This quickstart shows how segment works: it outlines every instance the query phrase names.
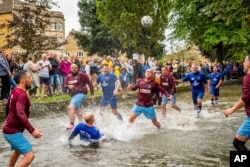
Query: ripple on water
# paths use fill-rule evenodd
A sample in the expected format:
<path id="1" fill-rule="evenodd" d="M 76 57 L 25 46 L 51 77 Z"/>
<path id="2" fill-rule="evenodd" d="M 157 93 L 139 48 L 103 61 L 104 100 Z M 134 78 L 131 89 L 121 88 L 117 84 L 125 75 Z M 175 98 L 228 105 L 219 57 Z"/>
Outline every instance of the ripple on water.
<path id="1" fill-rule="evenodd" d="M 150 120 L 145 119 L 143 115 L 139 116 L 130 129 L 127 129 L 127 122 L 133 106 L 135 99 L 128 99 L 118 103 L 118 111 L 122 113 L 125 121 L 122 125 L 107 107 L 102 118 L 100 112 L 98 105 L 93 105 L 87 108 L 84 108 L 84 112 L 93 112 L 96 117 L 96 126 L 106 135 L 106 139 L 101 143 L 100 147 L 95 149 L 87 146 L 82 146 L 78 138 L 74 139 L 75 145 L 70 147 L 67 141 L 69 134 L 66 128 L 69 122 L 67 112 L 56 112 L 32 113 L 31 123 L 43 131 L 43 135 L 41 139 L 34 139 L 25 131 L 25 135 L 31 142 L 36 155 L 34 162 L 29 166 L 34 167 L 80 167 L 84 166 L 97 167 L 103 166 L 114 167 L 120 166 L 131 167 L 166 167 L 220 167 L 229 166 L 229 151 L 234 149 L 231 143 L 237 129 L 245 117 L 244 111 L 240 111 L 226 119 L 223 114 L 223 110 L 233 105 L 238 98 L 239 94 L 231 94 L 229 90 L 241 89 L 241 86 L 234 86 L 226 90 L 222 87 L 220 100 L 218 106 L 211 106 L 209 99 L 204 99 L 203 104 L 203 108 L 200 118 L 196 118 L 190 96 L 190 92 L 177 93 L 177 104 L 182 109 L 181 114 L 167 106 L 167 115 L 166 119 L 162 119 L 160 108 L 156 108 L 157 118 L 162 123 L 162 128 L 158 129 L 153 126 Z M 10 153 L 9 146 L 3 138 L 0 138 L 0 162 L 1 166 L 7 166 L 7 160 Z"/>

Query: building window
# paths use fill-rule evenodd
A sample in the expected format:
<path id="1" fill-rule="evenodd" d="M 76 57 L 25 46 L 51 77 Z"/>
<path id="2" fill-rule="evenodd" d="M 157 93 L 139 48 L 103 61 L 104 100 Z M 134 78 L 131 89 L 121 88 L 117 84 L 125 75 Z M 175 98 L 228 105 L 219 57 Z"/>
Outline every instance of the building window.
<path id="1" fill-rule="evenodd" d="M 82 57 L 83 57 L 83 52 L 77 52 L 77 56 Z"/>
<path id="2" fill-rule="evenodd" d="M 24 2 L 28 3 L 27 0 L 19 0 L 20 2 Z"/>
<path id="3" fill-rule="evenodd" d="M 52 43 L 56 43 L 57 41 L 57 37 L 52 37 Z"/>
<path id="4" fill-rule="evenodd" d="M 62 24 L 58 23 L 52 23 L 51 26 L 51 30 L 58 31 L 62 31 Z"/>

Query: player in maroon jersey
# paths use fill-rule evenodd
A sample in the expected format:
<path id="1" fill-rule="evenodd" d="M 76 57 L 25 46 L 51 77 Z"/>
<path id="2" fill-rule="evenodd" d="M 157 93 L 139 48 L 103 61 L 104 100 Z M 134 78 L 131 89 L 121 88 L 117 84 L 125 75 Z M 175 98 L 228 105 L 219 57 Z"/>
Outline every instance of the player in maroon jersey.
<path id="1" fill-rule="evenodd" d="M 162 70 L 162 73 L 160 79 L 160 83 L 163 88 L 168 92 L 168 94 L 172 96 L 172 99 L 170 101 L 171 107 L 177 110 L 177 111 L 181 111 L 179 107 L 176 104 L 176 83 L 174 81 L 174 77 L 167 71 L 166 67 L 162 67 L 161 72 Z M 162 100 L 161 106 L 162 108 L 162 112 L 164 119 L 166 116 L 166 105 L 168 101 L 169 101 L 167 97 L 163 95 Z"/>
<path id="2" fill-rule="evenodd" d="M 129 128 L 131 125 L 142 112 L 147 119 L 151 119 L 152 123 L 158 128 L 162 127 L 161 126 L 161 125 L 157 120 L 155 111 L 154 106 L 153 99 L 154 93 L 158 90 L 163 93 L 166 97 L 168 97 L 168 93 L 155 81 L 154 80 L 154 75 L 152 69 L 147 69 L 145 73 L 145 78 L 138 79 L 137 83 L 134 85 L 133 86 L 131 85 L 128 86 L 128 89 L 135 90 L 139 89 L 136 104 L 132 111 L 133 111 L 129 119 Z"/>
<path id="3" fill-rule="evenodd" d="M 8 142 L 11 146 L 13 151 L 10 157 L 9 166 L 15 166 L 15 165 L 21 153 L 25 156 L 18 162 L 18 166 L 27 166 L 33 161 L 34 157 L 34 153 L 31 145 L 29 141 L 24 137 L 23 132 L 26 128 L 31 135 L 35 138 L 39 138 L 43 135 L 39 129 L 35 129 L 31 124 L 28 119 L 30 112 L 30 105 L 31 107 L 30 101 L 26 92 L 31 87 L 32 79 L 29 73 L 23 70 L 17 72 L 14 78 L 16 83 L 17 83 L 17 87 L 13 90 L 7 104 L 6 115 L 7 117 L 3 126 L 3 136 Z"/>
<path id="4" fill-rule="evenodd" d="M 238 101 L 234 104 L 234 106 L 225 110 L 224 111 L 224 115 L 227 117 L 232 114 L 236 111 L 243 107 L 245 108 L 246 116 L 247 114 L 246 118 L 237 131 L 235 136 L 233 142 L 234 147 L 239 151 L 249 151 L 245 144 L 250 138 L 250 94 L 250 54 L 249 54 L 245 57 L 244 66 L 244 71 L 246 75 L 244 76 L 242 86 L 242 94 Z"/>

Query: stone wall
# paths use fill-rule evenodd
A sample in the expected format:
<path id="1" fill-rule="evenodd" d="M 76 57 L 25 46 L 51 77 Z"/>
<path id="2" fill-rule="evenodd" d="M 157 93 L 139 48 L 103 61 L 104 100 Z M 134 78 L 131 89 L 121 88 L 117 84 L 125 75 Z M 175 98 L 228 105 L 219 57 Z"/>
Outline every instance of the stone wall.
<path id="1" fill-rule="evenodd" d="M 53 111 L 54 112 L 67 112 L 67 107 L 69 103 L 69 101 L 57 101 L 59 102 L 45 103 L 33 103 L 31 107 L 31 111 L 38 112 L 40 113 Z M 190 86 L 187 84 L 185 85 L 181 85 L 177 87 L 177 92 L 189 91 L 190 90 Z M 240 80 L 234 80 L 232 81 L 224 81 L 222 85 L 223 86 L 229 85 L 232 84 L 241 84 L 242 81 Z M 0 105 L 0 122 L 4 119 L 5 111 L 4 107 L 1 103 Z M 133 92 L 128 92 L 129 98 L 134 99 L 137 94 L 137 91 Z M 94 104 L 90 102 L 92 101 L 88 98 L 86 102 L 84 103 L 85 107 L 93 105 Z M 97 105 L 99 102 L 101 97 L 96 97 L 96 102 L 98 102 Z M 120 100 L 122 100 L 121 95 L 118 95 L 117 99 Z"/>
<path id="2" fill-rule="evenodd" d="M 13 3 L 13 1 L 11 0 L 0 0 L 0 14 L 4 13 L 8 13 L 12 11 Z"/>

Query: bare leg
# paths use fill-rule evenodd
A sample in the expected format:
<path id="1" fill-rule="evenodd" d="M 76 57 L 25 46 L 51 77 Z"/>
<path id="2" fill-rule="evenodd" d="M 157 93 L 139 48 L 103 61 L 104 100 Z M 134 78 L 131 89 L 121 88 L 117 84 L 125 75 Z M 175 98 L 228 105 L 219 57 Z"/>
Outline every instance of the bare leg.
<path id="1" fill-rule="evenodd" d="M 126 98 L 125 93 L 125 91 L 123 87 L 122 90 L 122 98 L 125 99 Z"/>
<path id="2" fill-rule="evenodd" d="M 180 112 L 181 112 L 181 110 L 177 105 L 173 104 L 171 104 L 171 107 L 176 110 Z"/>
<path id="3" fill-rule="evenodd" d="M 60 83 L 59 85 L 58 83 L 57 88 L 58 93 L 62 93 L 63 91 L 62 92 L 62 87 Z"/>
<path id="4" fill-rule="evenodd" d="M 241 141 L 246 142 L 250 139 L 243 136 L 241 136 L 237 134 L 236 133 L 235 138 L 236 138 Z"/>
<path id="5" fill-rule="evenodd" d="M 118 109 L 112 109 L 112 113 L 117 116 L 119 114 L 117 110 Z"/>
<path id="6" fill-rule="evenodd" d="M 54 86 L 53 85 L 49 85 L 51 93 L 52 96 L 54 93 Z"/>
<path id="7" fill-rule="evenodd" d="M 127 96 L 127 88 L 126 87 L 122 89 L 123 98 L 126 98 Z"/>
<path id="8" fill-rule="evenodd" d="M 70 104 L 68 107 L 69 116 L 70 120 L 70 124 L 74 125 L 75 119 L 75 113 L 74 112 L 75 108 L 73 104 Z"/>
<path id="9" fill-rule="evenodd" d="M 16 167 L 26 167 L 33 161 L 34 157 L 34 152 L 32 151 L 30 152 L 29 152 L 25 154 L 24 155 L 23 159 L 20 160 Z"/>
<path id="10" fill-rule="evenodd" d="M 78 117 L 79 122 L 83 122 L 83 116 L 82 109 L 80 108 L 78 108 L 76 112 L 76 113 Z"/>
<path id="11" fill-rule="evenodd" d="M 127 88 L 125 86 L 124 91 L 125 97 L 127 97 Z"/>
<path id="12" fill-rule="evenodd" d="M 197 98 L 197 106 L 202 106 L 202 99 L 201 98 Z"/>
<path id="13" fill-rule="evenodd" d="M 161 124 L 155 119 L 153 119 L 151 120 L 154 125 L 158 128 L 162 127 L 161 126 Z"/>
<path id="14" fill-rule="evenodd" d="M 40 95 L 41 97 L 44 93 L 44 85 L 40 85 Z"/>
<path id="15" fill-rule="evenodd" d="M 11 154 L 8 167 L 14 167 L 20 155 L 20 153 L 18 151 L 14 150 Z"/>
<path id="16" fill-rule="evenodd" d="M 137 117 L 137 115 L 133 113 L 133 115 L 132 113 L 130 117 L 129 118 L 129 123 L 131 124 L 135 123 L 134 122 Z"/>
<path id="17" fill-rule="evenodd" d="M 163 118 L 166 118 L 166 103 L 162 103 L 161 105 Z"/>
<path id="18" fill-rule="evenodd" d="M 249 151 L 247 147 L 246 148 L 245 143 L 250 139 L 243 136 L 241 136 L 237 134 L 236 135 L 233 141 L 233 143 L 234 147 L 239 151 Z"/>
<path id="19" fill-rule="evenodd" d="M 45 84 L 44 89 L 44 96 L 47 96 L 48 90 L 48 85 Z M 53 91 L 52 89 L 51 92 Z"/>
<path id="20" fill-rule="evenodd" d="M 115 114 L 120 122 L 124 122 L 123 121 L 122 115 L 116 110 L 118 109 L 112 109 L 112 113 Z"/>

